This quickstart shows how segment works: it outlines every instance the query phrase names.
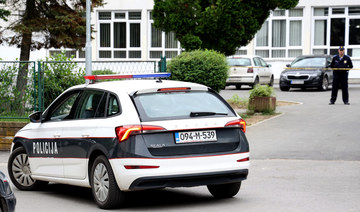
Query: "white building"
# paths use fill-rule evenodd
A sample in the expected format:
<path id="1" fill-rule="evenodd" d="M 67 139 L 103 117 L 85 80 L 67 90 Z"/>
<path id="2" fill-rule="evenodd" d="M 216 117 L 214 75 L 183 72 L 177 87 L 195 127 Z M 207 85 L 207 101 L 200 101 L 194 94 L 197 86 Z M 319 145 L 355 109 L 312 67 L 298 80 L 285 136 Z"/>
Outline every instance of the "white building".
<path id="1" fill-rule="evenodd" d="M 354 63 L 354 70 L 350 72 L 349 78 L 360 78 L 360 2 L 353 0 L 320 0 L 316 1 L 306 0 L 301 0 L 295 9 L 287 10 L 276 10 L 272 13 L 254 39 L 248 46 L 239 49 L 238 54 L 256 54 L 261 56 L 271 65 L 277 79 L 285 65 L 291 62 L 296 56 L 304 54 L 336 54 L 339 46 L 344 45 L 347 53 L 352 59 Z M 92 14 L 92 23 L 97 31 L 93 34 L 92 49 L 92 58 L 97 61 L 159 60 L 161 55 L 171 58 L 181 53 L 180 43 L 174 40 L 174 34 L 162 32 L 152 27 L 151 13 L 153 6 L 153 0 L 107 0 L 103 7 L 95 8 Z M 13 60 L 19 57 L 19 50 L 12 47 L 0 46 L 0 57 L 4 60 Z M 51 49 L 31 52 L 31 60 L 42 59 L 60 50 Z M 68 50 L 68 54 L 74 54 L 79 61 L 85 58 L 84 52 Z"/>

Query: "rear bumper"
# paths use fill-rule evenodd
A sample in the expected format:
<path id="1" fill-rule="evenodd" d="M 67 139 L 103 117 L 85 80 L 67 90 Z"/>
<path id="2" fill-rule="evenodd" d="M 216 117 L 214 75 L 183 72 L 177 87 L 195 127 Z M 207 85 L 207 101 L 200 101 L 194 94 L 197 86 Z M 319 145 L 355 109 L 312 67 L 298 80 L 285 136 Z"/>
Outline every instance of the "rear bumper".
<path id="1" fill-rule="evenodd" d="M 221 155 L 211 156 L 172 158 L 163 158 L 159 159 L 147 158 L 121 158 L 111 159 L 110 162 L 119 188 L 124 191 L 148 189 L 152 188 L 175 187 L 188 187 L 213 184 L 218 184 L 235 182 L 239 182 L 247 178 L 250 162 L 245 160 L 246 161 L 238 162 L 249 157 L 249 152 L 245 153 L 241 153 Z M 125 166 L 130 166 L 155 166 L 158 168 L 132 169 L 126 169 Z"/>
<path id="2" fill-rule="evenodd" d="M 253 84 L 255 80 L 254 77 L 255 76 L 229 76 L 226 82 L 226 85 L 240 85 L 245 84 L 243 85 L 247 84 L 245 85 Z"/>
<path id="3" fill-rule="evenodd" d="M 189 187 L 205 185 L 222 184 L 238 182 L 247 179 L 248 169 L 243 169 L 241 170 L 230 171 L 222 172 L 206 173 L 198 174 L 178 175 L 172 176 L 148 177 L 139 178 L 133 182 L 130 186 L 130 190 L 136 190 L 149 189 L 171 187 Z"/>

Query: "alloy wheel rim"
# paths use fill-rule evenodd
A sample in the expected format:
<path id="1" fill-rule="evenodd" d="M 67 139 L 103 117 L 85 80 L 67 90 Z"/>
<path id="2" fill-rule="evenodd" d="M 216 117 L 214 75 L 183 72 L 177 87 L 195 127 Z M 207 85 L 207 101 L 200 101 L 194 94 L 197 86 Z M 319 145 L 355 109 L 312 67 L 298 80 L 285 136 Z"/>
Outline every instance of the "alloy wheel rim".
<path id="1" fill-rule="evenodd" d="M 31 176 L 31 172 L 28 157 L 26 154 L 18 154 L 14 159 L 12 165 L 12 172 L 14 177 L 19 184 L 26 187 L 32 186 L 35 182 L 35 181 Z"/>
<path id="2" fill-rule="evenodd" d="M 323 89 L 326 90 L 328 86 L 328 83 L 326 78 L 324 78 L 323 81 Z"/>
<path id="3" fill-rule="evenodd" d="M 104 164 L 100 163 L 95 167 L 93 179 L 94 183 L 94 189 L 96 197 L 99 201 L 105 201 L 108 196 L 109 190 L 109 179 L 108 172 Z"/>

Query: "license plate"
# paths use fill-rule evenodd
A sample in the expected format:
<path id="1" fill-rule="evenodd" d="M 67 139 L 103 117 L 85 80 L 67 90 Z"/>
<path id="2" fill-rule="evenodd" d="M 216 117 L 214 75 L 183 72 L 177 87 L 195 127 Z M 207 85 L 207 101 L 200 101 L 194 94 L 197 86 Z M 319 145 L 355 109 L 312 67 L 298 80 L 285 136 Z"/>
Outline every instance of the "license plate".
<path id="1" fill-rule="evenodd" d="M 304 80 L 293 80 L 292 79 L 291 84 L 304 84 Z"/>
<path id="2" fill-rule="evenodd" d="M 201 142 L 215 141 L 217 140 L 216 131 L 214 130 L 209 130 L 205 131 L 198 131 L 180 132 L 175 132 L 175 142 L 178 143 L 182 143 Z"/>

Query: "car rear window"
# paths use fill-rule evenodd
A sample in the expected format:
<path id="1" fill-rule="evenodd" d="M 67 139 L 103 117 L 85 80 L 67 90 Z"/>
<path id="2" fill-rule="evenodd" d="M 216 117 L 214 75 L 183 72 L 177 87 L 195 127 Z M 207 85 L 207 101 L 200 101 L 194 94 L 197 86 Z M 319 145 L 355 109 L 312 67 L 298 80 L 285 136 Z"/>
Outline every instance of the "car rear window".
<path id="1" fill-rule="evenodd" d="M 151 93 L 138 95 L 134 97 L 135 103 L 140 115 L 140 119 L 143 121 L 167 120 L 174 119 L 179 119 L 203 117 L 226 116 L 235 116 L 232 109 L 219 97 L 215 94 L 211 92 L 199 91 L 194 91 L 190 92 L 181 92 Z"/>
<path id="2" fill-rule="evenodd" d="M 251 66 L 251 62 L 249 58 L 229 58 L 227 59 L 228 61 L 229 66 Z"/>

